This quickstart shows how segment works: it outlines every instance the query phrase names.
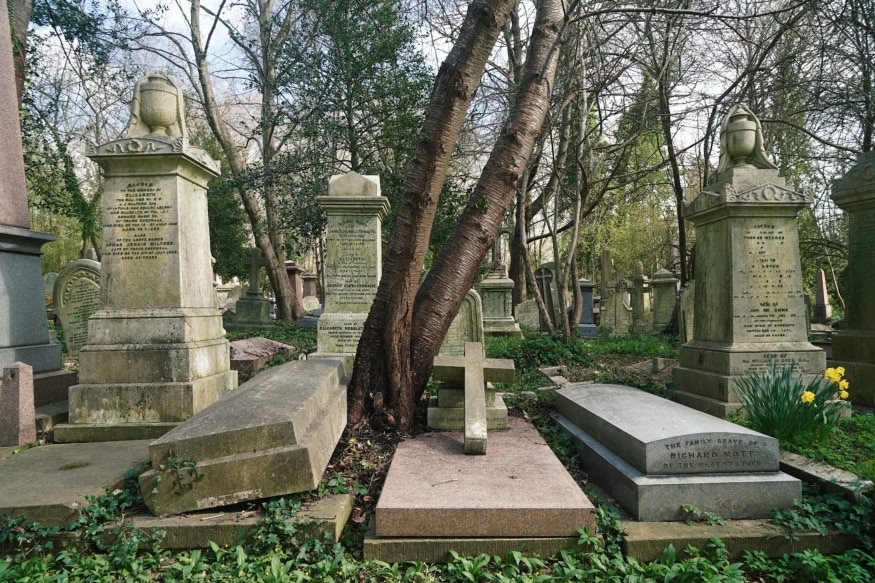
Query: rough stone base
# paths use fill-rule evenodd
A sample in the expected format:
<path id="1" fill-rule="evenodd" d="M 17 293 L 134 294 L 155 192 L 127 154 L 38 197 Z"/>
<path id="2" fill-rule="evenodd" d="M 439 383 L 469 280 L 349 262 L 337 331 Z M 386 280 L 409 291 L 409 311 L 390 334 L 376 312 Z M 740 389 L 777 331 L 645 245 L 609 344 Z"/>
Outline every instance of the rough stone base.
<path id="1" fill-rule="evenodd" d="M 64 370 L 59 370 L 34 374 L 34 398 L 35 406 L 39 407 L 68 400 L 68 394 L 69 388 L 77 383 L 77 373 L 72 371 Z"/>
<path id="2" fill-rule="evenodd" d="M 483 323 L 484 329 L 484 334 L 488 336 L 501 336 L 522 337 L 522 332 L 518 323 L 513 318 L 499 319 L 493 319 L 484 317 Z"/>
<path id="3" fill-rule="evenodd" d="M 815 532 L 795 530 L 789 533 L 767 520 L 744 520 L 740 521 L 727 521 L 726 525 L 689 524 L 682 522 L 640 522 L 624 521 L 621 526 L 625 532 L 623 547 L 624 554 L 642 562 L 658 560 L 670 543 L 677 550 L 679 559 L 685 556 L 682 550 L 691 545 L 699 549 L 705 549 L 712 537 L 719 537 L 725 545 L 730 560 L 742 559 L 745 551 L 761 551 L 771 558 L 777 558 L 789 553 L 796 553 L 815 548 L 825 555 L 838 554 L 850 549 L 859 547 L 860 543 L 853 535 L 835 533 L 825 536 Z"/>
<path id="4" fill-rule="evenodd" d="M 252 298 L 244 296 L 236 301 L 236 316 L 230 320 L 230 325 L 238 327 L 248 326 L 271 327 L 276 323 L 270 318 L 270 301 L 259 298 Z"/>
<path id="5" fill-rule="evenodd" d="M 598 337 L 599 333 L 598 327 L 594 324 L 577 324 L 577 330 L 578 336 L 582 338 L 594 338 Z"/>
<path id="6" fill-rule="evenodd" d="M 56 371 L 60 369 L 62 361 L 61 356 L 61 346 L 56 342 L 48 342 L 44 344 L 6 347 L 0 347 L 0 369 L 11 365 L 16 362 L 22 362 L 32 366 L 35 374 L 38 372 L 45 372 Z"/>
<path id="7" fill-rule="evenodd" d="M 474 537 L 377 537 L 373 526 L 365 535 L 363 551 L 365 560 L 378 560 L 390 563 L 400 563 L 410 561 L 416 561 L 434 563 L 445 563 L 453 560 L 450 551 L 454 551 L 462 556 L 475 556 L 482 553 L 503 557 L 514 551 L 519 551 L 528 556 L 536 555 L 545 558 L 552 556 L 566 549 L 579 549 L 578 541 L 580 537 L 526 537 L 504 538 Z"/>
<path id="8" fill-rule="evenodd" d="M 396 450 L 375 512 L 376 535 L 381 538 L 425 538 L 446 537 L 480 539 L 509 538 L 576 538 L 578 529 L 587 527 L 593 532 L 595 509 L 532 425 L 519 418 L 511 418 L 509 432 L 490 434 L 488 456 L 468 456 L 463 453 L 463 436 L 459 433 L 430 433 L 402 442 Z"/>
<path id="9" fill-rule="evenodd" d="M 165 532 L 165 536 L 159 546 L 165 549 L 178 549 L 209 548 L 211 542 L 224 546 L 231 546 L 242 540 L 250 530 L 256 527 L 261 517 L 252 512 L 230 512 L 202 511 L 178 516 L 156 517 L 145 515 L 135 515 L 128 521 L 132 527 L 139 530 L 158 528 Z M 289 522 L 296 525 L 299 532 L 308 537 L 338 541 L 351 513 L 353 505 L 353 497 L 347 494 L 326 497 L 305 505 Z M 115 543 L 111 538 L 106 542 Z"/>
<path id="10" fill-rule="evenodd" d="M 340 384 L 344 370 L 343 360 L 295 361 L 269 369 L 151 444 L 149 449 L 153 469 L 139 477 L 147 507 L 155 514 L 164 515 L 203 509 L 308 490 L 317 486 L 346 423 L 346 388 Z"/>
<path id="11" fill-rule="evenodd" d="M 60 423 L 53 426 L 53 442 L 66 444 L 75 443 L 130 441 L 145 440 L 150 441 L 160 437 L 178 425 L 174 422 L 167 422 L 163 423 L 139 423 L 105 424 L 84 423 L 78 424 Z"/>
<path id="12" fill-rule="evenodd" d="M 187 382 L 157 382 L 89 384 L 82 384 L 71 387 L 69 393 L 70 424 L 127 424 L 178 423 L 197 413 L 237 386 L 237 371 L 227 371 Z"/>
<path id="13" fill-rule="evenodd" d="M 677 389 L 676 400 L 685 405 L 716 416 L 724 417 L 742 407 L 735 390 L 735 381 L 753 370 L 766 371 L 770 362 L 780 366 L 795 365 L 795 370 L 801 374 L 803 381 L 807 381 L 822 373 L 826 366 L 826 355 L 822 350 L 808 343 L 785 343 L 781 345 L 745 345 L 746 350 L 740 350 L 734 346 L 707 342 L 693 341 L 682 346 L 680 350 L 679 365 L 673 370 L 673 380 Z"/>
<path id="14" fill-rule="evenodd" d="M 712 512 L 724 518 L 733 519 L 771 517 L 773 508 L 790 508 L 795 499 L 801 497 L 801 481 L 780 472 L 659 476 L 646 476 L 563 416 L 555 413 L 553 417 L 571 437 L 584 461 L 584 467 L 590 476 L 639 521 L 670 521 L 685 520 L 682 505 L 689 504 L 707 512 Z"/>
<path id="15" fill-rule="evenodd" d="M 432 396 L 429 400 L 429 404 L 427 412 L 427 426 L 432 429 L 441 430 L 462 431 L 465 425 L 464 407 L 438 407 L 438 397 Z M 487 405 L 486 409 L 487 423 L 487 431 L 508 430 L 508 411 L 502 397 L 495 395 L 493 406 Z"/>

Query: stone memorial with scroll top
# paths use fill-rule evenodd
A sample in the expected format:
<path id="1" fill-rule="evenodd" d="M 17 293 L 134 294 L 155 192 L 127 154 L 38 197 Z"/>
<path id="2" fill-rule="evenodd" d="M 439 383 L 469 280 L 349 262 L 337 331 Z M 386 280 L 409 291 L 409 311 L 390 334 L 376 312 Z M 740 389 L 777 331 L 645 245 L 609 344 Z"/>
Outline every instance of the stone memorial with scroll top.
<path id="1" fill-rule="evenodd" d="M 70 262 L 57 276 L 53 293 L 54 310 L 61 323 L 68 352 L 72 355 L 77 355 L 82 346 L 87 345 L 88 335 L 88 319 L 100 306 L 100 263 L 85 258 Z"/>
<path id="2" fill-rule="evenodd" d="M 236 372 L 230 370 L 229 349 L 215 298 L 209 240 L 206 194 L 207 182 L 219 174 L 219 164 L 204 151 L 188 144 L 182 90 L 165 74 L 153 71 L 135 83 L 129 126 L 123 138 L 94 147 L 88 155 L 101 166 L 105 179 L 102 214 L 104 246 L 102 255 L 100 308 L 89 319 L 88 344 L 80 350 L 80 384 L 70 388 L 69 423 L 55 427 L 55 440 L 60 442 L 155 438 L 212 403 L 237 385 Z"/>
<path id="3" fill-rule="evenodd" d="M 792 366 L 802 377 L 821 373 L 825 366 L 825 352 L 808 342 L 796 218 L 797 212 L 811 203 L 813 195 L 798 193 L 788 189 L 776 166 L 766 157 L 759 120 L 746 106 L 738 105 L 730 110 L 721 130 L 721 156 L 716 181 L 685 207 L 684 214 L 696 227 L 696 257 L 694 339 L 681 347 L 678 367 L 674 369 L 677 401 L 717 416 L 724 416 L 741 407 L 735 391 L 735 381 L 747 373 L 764 371 L 774 365 L 780 368 Z"/>
<path id="4" fill-rule="evenodd" d="M 379 176 L 365 176 L 351 172 L 344 175 L 333 176 L 329 181 L 328 195 L 317 199 L 327 215 L 324 268 L 325 284 L 325 296 L 324 311 L 319 319 L 317 331 L 317 349 L 319 354 L 354 354 L 366 319 L 375 295 L 382 274 L 381 237 L 382 222 L 389 210 L 388 199 L 380 195 Z"/>

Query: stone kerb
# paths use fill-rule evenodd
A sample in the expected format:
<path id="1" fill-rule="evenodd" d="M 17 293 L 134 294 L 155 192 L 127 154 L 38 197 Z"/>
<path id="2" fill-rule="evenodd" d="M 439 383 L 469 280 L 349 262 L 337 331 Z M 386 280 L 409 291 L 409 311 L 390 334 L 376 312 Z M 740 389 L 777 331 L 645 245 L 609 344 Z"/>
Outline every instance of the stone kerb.
<path id="1" fill-rule="evenodd" d="M 844 366 L 851 383 L 851 399 L 856 403 L 871 406 L 875 397 L 875 294 L 871 293 L 875 285 L 875 250 L 871 244 L 875 235 L 875 152 L 859 153 L 857 164 L 851 168 L 845 176 L 833 183 L 832 199 L 849 217 L 849 257 L 845 287 L 846 317 L 848 329 L 834 332 L 832 336 L 833 366 Z"/>
<path id="2" fill-rule="evenodd" d="M 379 176 L 364 176 L 351 172 L 330 178 L 328 195 L 316 198 L 327 214 L 324 270 L 325 284 L 324 311 L 318 322 L 317 335 L 318 352 L 326 354 L 355 354 L 363 326 L 377 289 L 382 274 L 381 237 L 382 221 L 389 212 L 388 198 L 380 196 Z"/>
<path id="3" fill-rule="evenodd" d="M 101 270 L 100 263 L 87 259 L 79 259 L 68 263 L 61 271 L 56 279 L 53 294 L 54 311 L 60 320 L 68 352 L 77 355 L 81 347 L 86 345 L 88 340 L 88 319 L 100 307 L 100 292 Z"/>

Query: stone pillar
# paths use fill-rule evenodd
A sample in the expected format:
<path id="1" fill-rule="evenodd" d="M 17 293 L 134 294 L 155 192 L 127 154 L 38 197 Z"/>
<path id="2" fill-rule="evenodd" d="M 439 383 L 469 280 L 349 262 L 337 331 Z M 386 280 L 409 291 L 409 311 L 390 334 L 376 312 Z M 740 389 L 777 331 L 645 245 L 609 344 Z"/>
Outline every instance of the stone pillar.
<path id="1" fill-rule="evenodd" d="M 382 262 L 381 237 L 382 222 L 389 210 L 388 199 L 380 195 L 379 176 L 363 176 L 354 172 L 343 175 L 333 176 L 329 182 L 328 195 L 317 199 L 327 215 L 324 268 L 325 284 L 324 310 L 318 322 L 317 335 L 317 349 L 319 353 L 355 355 L 359 339 L 381 277 Z"/>
<path id="2" fill-rule="evenodd" d="M 502 336 L 514 336 L 521 337 L 522 333 L 512 314 L 512 295 L 514 283 L 507 275 L 505 266 L 500 264 L 497 268 L 489 272 L 479 285 L 479 292 L 483 307 L 483 326 L 485 335 Z"/>
<path id="3" fill-rule="evenodd" d="M 784 367 L 794 366 L 797 373 L 804 376 L 820 374 L 825 367 L 825 352 L 808 342 L 796 220 L 798 211 L 812 203 L 812 196 L 795 192 L 786 187 L 775 166 L 765 157 L 759 120 L 745 106 L 735 106 L 728 115 L 721 133 L 721 162 L 716 181 L 684 208 L 685 217 L 696 226 L 695 338 L 681 347 L 678 367 L 674 371 L 677 401 L 714 415 L 723 416 L 741 407 L 735 392 L 735 380 L 750 372 L 763 372 L 773 365 Z"/>
<path id="4" fill-rule="evenodd" d="M 3 369 L 3 375 L 0 384 L 0 447 L 15 446 L 22 445 L 36 441 L 33 373 L 32 367 L 23 363 L 17 362 Z"/>
<path id="5" fill-rule="evenodd" d="M 875 398 L 875 292 L 875 248 L 872 243 L 875 239 L 875 151 L 859 153 L 857 162 L 842 179 L 835 181 L 833 185 L 832 200 L 848 215 L 849 229 L 849 260 L 846 272 L 844 296 L 846 307 L 847 328 L 832 334 L 832 366 L 844 366 L 850 383 L 850 393 L 852 402 L 871 407 Z"/>
<path id="6" fill-rule="evenodd" d="M 307 272 L 302 274 L 301 278 L 302 280 L 302 297 L 314 296 L 313 297 L 318 296 L 317 287 L 317 282 L 318 276 L 314 273 Z"/>
<path id="7" fill-rule="evenodd" d="M 829 301 L 825 274 L 823 270 L 819 269 L 817 275 L 817 279 L 815 293 L 815 297 L 814 312 L 812 322 L 820 324 L 828 324 L 832 316 L 832 307 Z"/>
<path id="8" fill-rule="evenodd" d="M 595 285 L 592 281 L 585 279 L 580 279 L 578 283 L 579 285 L 582 297 L 582 308 L 580 320 L 577 326 L 578 336 L 585 338 L 592 338 L 598 336 L 598 329 L 595 324 L 594 319 L 593 290 Z"/>
<path id="9" fill-rule="evenodd" d="M 659 269 L 653 276 L 650 283 L 653 296 L 652 310 L 653 324 L 653 330 L 657 332 L 670 332 L 676 330 L 677 314 L 677 285 L 679 281 L 672 273 L 665 269 Z"/>
<path id="10" fill-rule="evenodd" d="M 89 318 L 88 344 L 80 350 L 80 384 L 70 388 L 69 424 L 55 427 L 55 441 L 66 442 L 155 438 L 204 408 L 238 385 L 236 372 L 230 370 L 229 349 L 213 292 L 206 195 L 207 182 L 219 174 L 219 164 L 202 150 L 188 144 L 182 92 L 174 82 L 158 71 L 144 77 L 135 85 L 131 119 L 125 137 L 93 148 L 89 156 L 101 166 L 105 179 L 102 214 L 104 246 L 102 258 L 100 309 Z"/>
<path id="11" fill-rule="evenodd" d="M 17 362 L 29 364 L 37 375 L 63 375 L 67 380 L 62 389 L 75 382 L 75 374 L 62 372 L 61 346 L 50 338 L 47 322 L 44 289 L 40 263 L 41 246 L 55 239 L 51 235 L 30 230 L 30 226 L 18 110 L 13 70 L 10 31 L 7 10 L 0 17 L 0 107 L 0 275 L 0 368 L 8 367 Z"/>
<path id="12" fill-rule="evenodd" d="M 303 297 L 304 297 L 302 279 L 301 275 L 303 270 L 293 261 L 285 261 L 285 268 L 290 285 L 294 292 L 299 303 L 301 302 Z"/>
<path id="13" fill-rule="evenodd" d="M 634 333 L 639 334 L 648 332 L 652 330 L 652 315 L 650 309 L 650 279 L 641 272 L 633 278 L 631 290 L 632 325 L 630 330 Z"/>

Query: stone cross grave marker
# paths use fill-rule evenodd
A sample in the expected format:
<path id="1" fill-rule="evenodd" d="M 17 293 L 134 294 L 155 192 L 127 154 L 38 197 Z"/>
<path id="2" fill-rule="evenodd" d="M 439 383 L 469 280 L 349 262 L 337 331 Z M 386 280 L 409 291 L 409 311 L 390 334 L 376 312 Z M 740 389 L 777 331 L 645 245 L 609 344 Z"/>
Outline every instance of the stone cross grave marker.
<path id="1" fill-rule="evenodd" d="M 552 271 L 546 267 L 541 267 L 536 270 L 535 275 L 536 283 L 541 293 L 543 300 L 548 312 L 551 316 L 555 316 L 555 308 L 553 300 L 552 289 L 554 276 Z"/>
<path id="2" fill-rule="evenodd" d="M 485 358 L 482 344 L 468 341 L 465 346 L 465 356 L 436 356 L 432 375 L 434 379 L 457 382 L 464 381 L 464 407 L 465 411 L 464 448 L 465 454 L 485 454 L 487 442 L 487 426 L 485 389 L 487 381 L 504 382 L 512 382 L 514 375 L 514 365 L 512 360 Z"/>

